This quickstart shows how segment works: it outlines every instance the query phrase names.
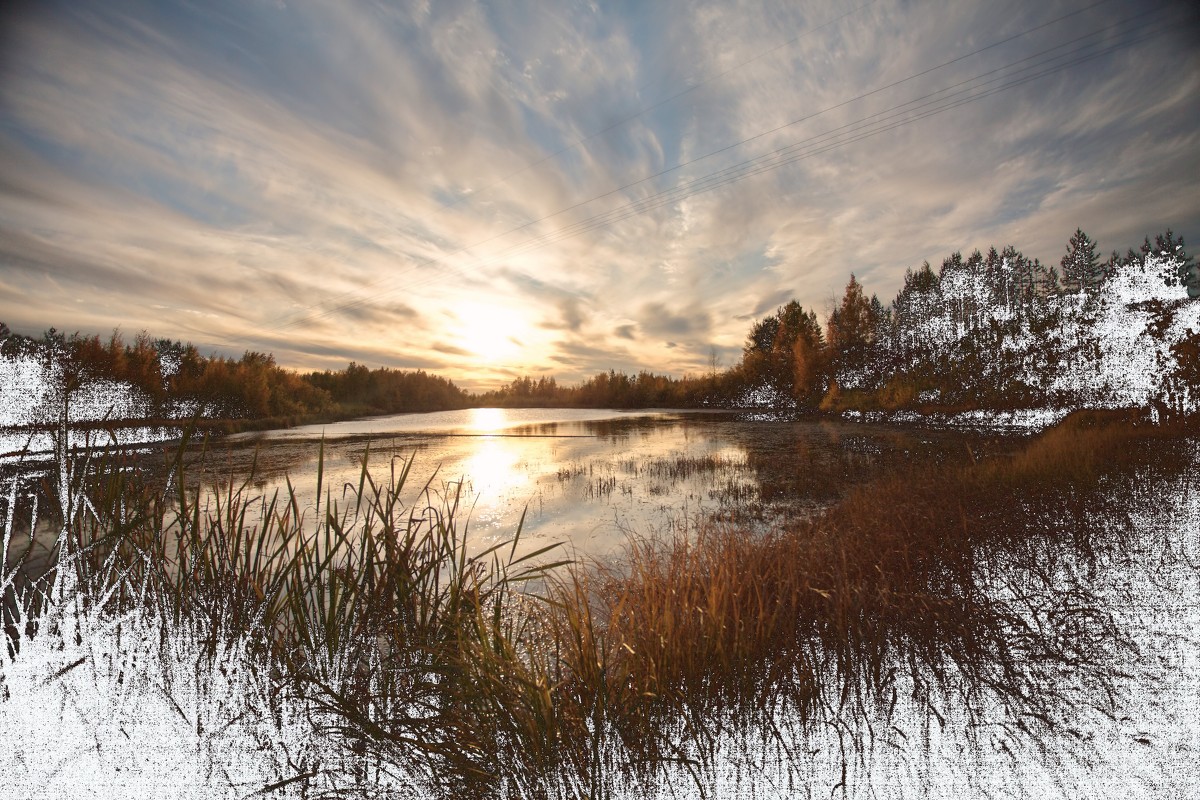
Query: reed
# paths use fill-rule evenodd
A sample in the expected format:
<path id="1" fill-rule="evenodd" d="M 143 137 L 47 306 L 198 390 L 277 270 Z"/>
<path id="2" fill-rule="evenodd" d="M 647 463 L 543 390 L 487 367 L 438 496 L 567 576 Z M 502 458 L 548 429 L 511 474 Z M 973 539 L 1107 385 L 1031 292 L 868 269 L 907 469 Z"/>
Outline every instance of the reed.
<path id="1" fill-rule="evenodd" d="M 517 557 L 520 526 L 511 540 L 471 554 L 458 483 L 408 487 L 410 460 L 392 459 L 381 478 L 364 452 L 356 485 L 325 486 L 322 445 L 315 507 L 302 509 L 291 484 L 267 497 L 255 493 L 253 474 L 207 495 L 185 475 L 183 447 L 173 456 L 164 483 L 115 456 L 100 464 L 81 455 L 44 488 L 62 517 L 57 567 L 24 597 L 72 584 L 86 605 L 115 615 L 148 608 L 168 625 L 207 631 L 206 650 L 218 659 L 232 630 L 241 633 L 263 678 L 308 702 L 314 725 L 339 737 L 349 754 L 376 768 L 401 765 L 437 795 L 451 797 L 606 797 L 686 770 L 701 788 L 725 735 L 782 739 L 781 718 L 802 735 L 824 725 L 891 717 L 900 687 L 923 699 L 925 713 L 941 719 L 947 701 L 969 705 L 984 692 L 1018 715 L 1045 715 L 1044 678 L 1060 668 L 1093 670 L 1101 681 L 1101 650 L 1115 641 L 1102 609 L 1079 595 L 1057 599 L 1048 588 L 1058 566 L 1116 545 L 1100 535 L 1116 486 L 1146 464 L 1149 447 L 1160 469 L 1170 469 L 1161 433 L 1123 419 L 1071 419 L 1011 457 L 915 470 L 860 486 L 824 514 L 756 534 L 730 523 L 711 522 L 671 539 L 631 538 L 623 558 L 603 565 L 569 562 L 549 547 Z M 318 773 L 298 770 L 280 783 L 306 785 Z M 356 797 L 368 790 L 350 781 L 334 792 Z M 11 641 L 31 635 L 9 625 Z"/>
<path id="2" fill-rule="evenodd" d="M 911 471 L 862 486 L 821 516 L 756 535 L 736 526 L 708 524 L 691 537 L 630 541 L 623 562 L 572 571 L 562 589 L 563 607 L 589 608 L 587 637 L 601 643 L 602 674 L 590 669 L 591 649 L 568 659 L 591 695 L 609 698 L 618 737 L 644 763 L 669 763 L 674 756 L 661 731 L 688 731 L 692 753 L 708 752 L 705 733 L 729 725 L 769 731 L 780 708 L 802 733 L 837 719 L 859 722 L 895 705 L 898 686 L 918 687 L 927 715 L 943 717 L 933 698 L 970 707 L 985 693 L 1018 717 L 1047 719 L 1052 702 L 1040 688 L 1054 685 L 1054 671 L 1070 667 L 1103 684 L 1106 649 L 1121 646 L 1107 610 L 1089 598 L 1086 580 L 1065 593 L 1056 581 L 1067 563 L 1094 563 L 1101 551 L 1121 547 L 1106 522 L 1118 519 L 1121 499 L 1147 461 L 1178 470 L 1184 462 L 1161 445 L 1169 435 L 1121 420 L 1075 419 L 1037 439 L 1013 458 Z M 573 640 L 583 640 L 584 617 L 576 612 L 569 617 Z"/>

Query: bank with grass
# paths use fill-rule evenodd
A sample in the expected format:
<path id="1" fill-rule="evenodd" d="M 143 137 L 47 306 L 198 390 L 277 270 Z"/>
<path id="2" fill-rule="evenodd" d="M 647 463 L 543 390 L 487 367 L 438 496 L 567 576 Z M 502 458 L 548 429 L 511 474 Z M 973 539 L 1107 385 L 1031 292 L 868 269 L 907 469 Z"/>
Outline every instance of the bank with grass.
<path id="1" fill-rule="evenodd" d="M 157 729 L 182 738 L 177 753 L 146 751 L 133 767 L 139 779 L 164 788 L 186 773 L 224 797 L 260 791 L 291 796 L 598 797 L 729 787 L 731 780 L 768 797 L 772 786 L 832 787 L 859 769 L 883 736 L 918 760 L 920 728 L 953 719 L 978 735 L 1003 729 L 1008 746 L 1047 744 L 1076 716 L 1110 695 L 1128 642 L 1110 598 L 1098 596 L 1093 576 L 1147 545 L 1128 512 L 1145 487 L 1185 488 L 1196 465 L 1195 433 L 1121 413 L 1074 414 L 1011 456 L 907 471 L 860 486 L 824 514 L 761 533 L 718 522 L 673 540 L 632 538 L 623 558 L 603 564 L 568 562 L 552 550 L 514 558 L 511 542 L 468 555 L 461 495 L 413 490 L 401 462 L 381 481 L 364 467 L 356 486 L 318 486 L 316 507 L 303 508 L 292 493 L 257 498 L 251 481 L 227 485 L 206 508 L 184 474 L 162 483 L 124 465 L 76 455 L 53 484 L 53 514 L 62 531 L 56 570 L 14 581 L 20 558 L 6 566 L 5 730 L 31 737 L 7 752 L 0 775 L 23 773 L 53 788 L 123 780 L 119 758 Z M 56 696 L 67 724 L 60 742 L 40 740 L 28 714 Z M 1160 550 L 1187 559 L 1184 530 Z M 95 697 L 82 704 L 76 695 L 93 683 Z M 5 542 L 16 552 L 10 517 Z"/>

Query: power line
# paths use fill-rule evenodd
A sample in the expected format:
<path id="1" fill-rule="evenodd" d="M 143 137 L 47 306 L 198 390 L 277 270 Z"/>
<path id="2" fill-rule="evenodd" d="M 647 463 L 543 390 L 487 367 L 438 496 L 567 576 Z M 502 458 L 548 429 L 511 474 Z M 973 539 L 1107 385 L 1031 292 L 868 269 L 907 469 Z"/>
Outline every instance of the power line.
<path id="1" fill-rule="evenodd" d="M 541 246 L 609 225 L 640 213 L 767 171 L 773 170 L 814 154 L 810 152 L 788 158 L 802 147 L 839 134 L 849 128 L 852 134 L 882 120 L 894 119 L 914 111 L 1013 77 L 1008 75 L 963 88 L 959 88 L 988 76 L 1123 25 L 1133 17 L 1028 57 L 981 74 L 839 127 L 791 144 L 766 154 L 687 181 L 603 214 L 586 219 L 542 236 L 527 240 L 499 253 L 495 257 L 518 255 Z M 1141 41 L 1131 39 L 1098 52 L 991 90 L 946 104 L 936 109 L 874 130 L 870 135 L 899 126 L 1027 82 Z M 1089 44 L 1021 69 L 1016 74 L 1036 69 L 1061 59 L 1068 58 L 1093 46 Z M 817 152 L 822 152 L 865 137 L 841 140 Z M 947 95 L 951 89 L 959 89 Z"/>
<path id="2" fill-rule="evenodd" d="M 452 251 L 439 258 L 428 258 L 342 294 L 340 298 L 355 294 L 359 298 L 344 304 L 337 303 L 313 314 L 312 310 L 330 303 L 328 299 L 310 306 L 275 324 L 260 328 L 266 331 L 277 331 L 298 324 L 308 323 L 321 318 L 368 304 L 377 297 L 364 298 L 361 292 L 395 282 L 410 272 L 471 250 L 602 199 L 769 135 L 905 83 L 971 57 L 1011 42 L 1105 4 L 1112 0 L 1098 0 L 1084 7 L 1044 22 L 1018 33 L 931 67 L 796 120 L 722 147 L 624 185 Z"/>
<path id="3" fill-rule="evenodd" d="M 695 179 L 626 205 L 622 208 L 596 216 L 559 230 L 518 243 L 478 266 L 485 266 L 499 259 L 531 251 L 540 247 L 610 225 L 630 217 L 702 192 L 711 190 L 745 178 L 778 168 L 802 159 L 811 157 L 848 144 L 942 112 L 1016 86 L 1091 59 L 1099 57 L 1143 40 L 1126 40 L 1101 51 L 1090 54 L 1066 63 L 1062 63 L 1038 73 L 1014 80 L 1012 75 L 1005 76 L 957 91 L 949 95 L 944 93 L 1038 57 L 1121 26 L 1146 15 L 1151 12 L 1142 13 L 1076 38 L 1034 55 L 1026 57 L 915 99 L 832 130 L 787 146 L 776 151 Z M 910 80 L 994 47 L 1077 14 L 1086 9 L 1082 9 L 1030 29 L 1022 33 L 943 63 L 901 80 L 817 112 L 743 141 L 751 141 L 773 132 L 812 118 Z M 364 298 L 307 316 L 306 321 L 353 309 L 369 303 L 379 296 Z M 1087 49 L 1093 45 L 1088 44 L 1079 47 L 1074 50 L 1022 69 L 1017 74 L 1042 67 L 1055 61 L 1070 57 Z M 732 148 L 737 144 L 726 147 L 623 187 L 630 188 L 658 176 Z M 568 208 L 492 237 L 479 244 L 494 240 L 565 212 Z M 415 282 L 405 287 L 410 289 L 446 279 L 444 273 L 422 281 Z M 933 103 L 943 104 L 908 118 L 896 119 Z M 846 139 L 819 142 L 822 138 L 827 138 L 846 128 L 852 128 L 844 134 Z M 570 207 L 576 208 L 622 190 L 617 189 Z M 976 90 L 1001 80 L 1009 80 L 1009 83 L 981 92 Z M 798 148 L 815 144 L 818 149 L 797 152 Z M 913 105 L 922 100 L 927 100 L 938 95 L 945 95 L 938 99 L 918 105 Z M 450 270 L 463 276 L 461 270 Z M 869 129 L 867 125 L 875 125 L 875 129 Z M 877 118 L 890 113 L 890 117 Z M 954 97 L 953 102 L 943 102 Z M 976 93 L 962 97 L 969 92 Z M 1102 3 L 1094 3 L 1090 8 Z M 460 252 L 470 248 L 463 248 Z"/>
<path id="4" fill-rule="evenodd" d="M 774 163 L 761 165 L 748 172 L 693 189 L 678 197 L 668 197 L 652 204 L 626 210 L 614 218 L 601 220 L 582 229 L 542 241 L 529 240 L 510 251 L 497 254 L 484 265 L 515 255 L 520 255 L 550 244 L 577 236 L 592 230 L 603 228 L 653 209 L 756 175 L 777 169 L 800 160 L 822 154 L 846 145 L 935 115 L 1062 70 L 1166 33 L 1170 29 L 1164 28 L 1136 39 L 1132 39 L 1042 71 L 949 103 L 945 103 L 916 115 L 873 128 L 861 128 L 846 138 L 825 143 L 815 149 L 800 153 Z M 429 285 L 430 279 L 413 286 Z M 445 276 L 436 276 L 440 280 Z"/>
<path id="5" fill-rule="evenodd" d="M 482 244 L 542 222 L 662 176 L 793 126 L 887 90 L 1015 40 L 1111 1 L 1107 0 L 1098 0 L 1088 6 L 1036 26 L 1020 33 L 944 62 L 912 75 L 877 88 L 816 112 L 725 146 L 606 192 L 526 223 L 482 242 Z"/>
<path id="6" fill-rule="evenodd" d="M 561 155 L 597 137 L 609 132 L 669 103 L 709 83 L 732 73 L 781 49 L 797 42 L 803 38 L 833 25 L 873 4 L 878 0 L 871 1 L 848 11 L 830 21 L 815 28 L 811 28 L 792 38 L 720 72 L 703 79 L 651 105 L 642 108 L 632 114 L 575 141 L 571 144 L 528 164 L 504 176 L 476 193 L 464 196 L 445 206 L 447 208 L 455 207 L 468 199 L 475 199 L 482 193 L 507 183 L 510 179 Z"/>
<path id="7" fill-rule="evenodd" d="M 663 99 L 640 109 L 600 130 L 587 135 L 535 161 L 530 162 L 500 178 L 477 192 L 462 196 L 443 206 L 443 210 L 454 208 L 469 200 L 477 200 L 496 187 L 506 184 L 513 178 L 578 147 L 595 138 L 616 129 L 697 89 L 745 67 L 801 40 L 810 35 L 832 26 L 874 4 L 878 0 L 871 0 L 815 28 L 810 28 L 797 35 L 731 67 L 702 79 Z M 275 330 L 297 323 L 296 312 L 290 312 L 267 326 L 266 330 Z M 393 274 L 343 293 L 337 299 L 357 295 L 371 286 L 399 276 Z M 487 243 L 491 239 L 459 248 L 444 257 L 456 255 Z M 408 268 L 404 272 L 436 262 L 437 258 L 430 258 Z M 329 301 L 327 299 L 320 303 L 308 306 L 298 313 L 303 314 Z M 419 225 L 429 219 L 416 220 Z"/>

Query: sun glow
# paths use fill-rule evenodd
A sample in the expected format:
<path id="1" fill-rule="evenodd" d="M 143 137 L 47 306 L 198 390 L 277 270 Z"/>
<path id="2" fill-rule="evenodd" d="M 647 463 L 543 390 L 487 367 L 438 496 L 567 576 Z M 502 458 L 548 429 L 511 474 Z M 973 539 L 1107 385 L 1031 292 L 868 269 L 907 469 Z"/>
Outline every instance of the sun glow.
<path id="1" fill-rule="evenodd" d="M 520 447 L 503 438 L 487 438 L 478 445 L 472 455 L 463 465 L 464 476 L 471 482 L 473 488 L 485 496 L 480 498 L 487 504 L 507 500 L 507 495 L 528 483 L 528 477 L 525 471 L 519 468 L 522 458 L 522 452 Z"/>
<path id="2" fill-rule="evenodd" d="M 499 431 L 504 426 L 507 418 L 504 409 L 496 408 L 478 408 L 470 410 L 470 419 L 468 424 L 471 430 L 480 433 Z"/>
<path id="3" fill-rule="evenodd" d="M 457 310 L 459 321 L 458 339 L 464 348 L 479 357 L 481 361 L 492 363 L 511 360 L 522 351 L 522 336 L 527 332 L 528 326 L 522 316 L 516 312 L 499 305 L 471 304 Z"/>

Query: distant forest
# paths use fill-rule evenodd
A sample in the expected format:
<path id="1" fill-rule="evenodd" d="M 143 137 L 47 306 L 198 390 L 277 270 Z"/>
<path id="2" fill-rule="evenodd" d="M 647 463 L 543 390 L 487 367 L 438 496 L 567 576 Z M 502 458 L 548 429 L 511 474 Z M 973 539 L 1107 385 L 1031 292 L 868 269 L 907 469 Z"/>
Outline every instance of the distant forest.
<path id="1" fill-rule="evenodd" d="M 140 333 L 129 343 L 116 331 L 108 339 L 48 330 L 40 339 L 13 334 L 0 324 L 0 353 L 8 360 L 41 361 L 61 393 L 106 383 L 128 387 L 139 396 L 139 418 L 173 419 L 189 416 L 287 425 L 310 420 L 484 406 L 671 407 L 765 407 L 839 411 L 942 411 L 1141 406 L 1169 415 L 1194 414 L 1200 407 L 1200 281 L 1194 260 L 1170 230 L 1134 250 L 1102 259 L 1093 240 L 1077 229 L 1057 267 L 1048 267 L 1010 247 L 947 257 L 937 270 L 927 263 L 906 273 L 903 289 L 886 305 L 851 275 L 840 304 L 823 320 L 793 300 L 751 326 L 738 365 L 680 378 L 650 373 L 601 372 L 579 385 L 562 386 L 552 377 L 522 377 L 497 390 L 472 395 L 437 374 L 349 364 L 345 370 L 301 373 L 279 367 L 270 353 L 246 352 L 240 359 L 201 355 L 193 345 Z"/>

